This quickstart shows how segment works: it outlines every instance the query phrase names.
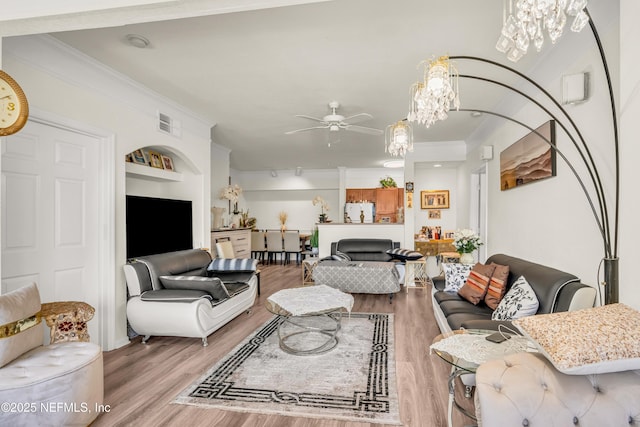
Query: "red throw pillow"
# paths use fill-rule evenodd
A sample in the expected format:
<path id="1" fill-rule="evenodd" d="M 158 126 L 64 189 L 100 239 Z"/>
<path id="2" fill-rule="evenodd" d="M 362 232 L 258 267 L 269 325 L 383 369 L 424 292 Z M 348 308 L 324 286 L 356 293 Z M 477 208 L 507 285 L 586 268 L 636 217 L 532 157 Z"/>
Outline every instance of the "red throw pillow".
<path id="1" fill-rule="evenodd" d="M 495 265 L 485 265 L 480 263 L 476 263 L 470 273 L 465 284 L 458 292 L 461 297 L 476 305 L 484 299 L 489 283 L 491 277 L 495 268 Z"/>
<path id="2" fill-rule="evenodd" d="M 495 266 L 495 270 L 492 274 L 488 288 L 484 300 L 487 306 L 494 310 L 496 309 L 506 292 L 507 280 L 509 273 L 509 266 L 506 266 L 493 263 L 491 265 Z"/>

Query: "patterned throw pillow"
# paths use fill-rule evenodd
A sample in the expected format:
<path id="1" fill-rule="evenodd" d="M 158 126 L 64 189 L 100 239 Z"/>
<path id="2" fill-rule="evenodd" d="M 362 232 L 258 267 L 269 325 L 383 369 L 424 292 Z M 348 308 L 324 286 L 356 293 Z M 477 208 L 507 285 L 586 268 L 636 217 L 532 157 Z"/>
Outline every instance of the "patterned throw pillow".
<path id="1" fill-rule="evenodd" d="M 443 263 L 442 265 L 445 277 L 445 285 L 444 292 L 456 293 L 463 287 L 471 270 L 472 266 L 468 264 L 452 263 Z"/>
<path id="2" fill-rule="evenodd" d="M 256 271 L 257 267 L 257 260 L 249 258 L 245 259 L 238 259 L 240 258 L 229 259 L 217 258 L 212 260 L 207 269 L 209 271 Z"/>
<path id="3" fill-rule="evenodd" d="M 618 303 L 581 310 L 532 316 L 518 320 L 513 323 L 524 335 L 533 341 L 545 357 L 562 373 L 575 375 L 601 374 L 609 372 L 640 370 L 640 312 L 623 304 Z"/>
<path id="4" fill-rule="evenodd" d="M 422 258 L 423 254 L 419 252 L 411 250 L 405 249 L 395 248 L 386 251 L 392 258 L 402 260 L 416 260 Z"/>
<path id="5" fill-rule="evenodd" d="M 346 262 L 351 261 L 351 258 L 346 254 L 340 251 L 335 251 L 337 252 L 333 255 L 331 255 L 331 259 L 334 260 L 340 261 L 344 261 Z"/>
<path id="6" fill-rule="evenodd" d="M 465 284 L 458 292 L 460 296 L 475 305 L 481 302 L 484 298 L 488 288 L 490 279 L 495 269 L 495 265 L 485 265 L 477 262 L 473 267 L 469 275 Z"/>
<path id="7" fill-rule="evenodd" d="M 496 267 L 491 277 L 485 298 L 485 304 L 492 309 L 495 310 L 506 293 L 507 279 L 509 275 L 509 266 L 507 266 L 491 263 Z"/>
<path id="8" fill-rule="evenodd" d="M 538 300 L 533 290 L 526 280 L 524 276 L 520 276 L 515 282 L 511 288 L 504 297 L 496 309 L 492 314 L 492 320 L 512 320 L 536 314 L 539 306 Z"/>

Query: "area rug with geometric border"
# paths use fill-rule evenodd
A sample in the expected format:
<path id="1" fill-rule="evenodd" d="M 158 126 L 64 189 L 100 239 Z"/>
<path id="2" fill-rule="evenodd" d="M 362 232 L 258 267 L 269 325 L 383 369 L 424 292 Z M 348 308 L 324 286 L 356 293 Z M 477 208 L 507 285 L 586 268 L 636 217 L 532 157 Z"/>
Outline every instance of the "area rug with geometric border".
<path id="1" fill-rule="evenodd" d="M 300 356 L 288 354 L 280 349 L 277 329 L 284 318 L 275 316 L 246 338 L 221 360 L 213 365 L 204 375 L 180 393 L 172 403 L 194 405 L 200 407 L 246 412 L 401 425 L 396 382 L 393 314 L 361 313 L 352 313 L 343 316 L 338 345 L 332 350 L 324 354 Z"/>

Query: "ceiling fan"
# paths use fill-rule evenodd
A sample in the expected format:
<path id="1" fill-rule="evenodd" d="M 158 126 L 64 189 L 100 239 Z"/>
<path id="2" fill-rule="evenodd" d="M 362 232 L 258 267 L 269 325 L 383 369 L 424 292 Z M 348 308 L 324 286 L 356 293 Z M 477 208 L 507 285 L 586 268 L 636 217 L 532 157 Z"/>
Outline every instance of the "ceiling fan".
<path id="1" fill-rule="evenodd" d="M 372 119 L 374 117 L 367 113 L 361 113 L 347 117 L 336 113 L 340 105 L 338 101 L 332 101 L 328 104 L 331 111 L 331 113 L 321 118 L 317 118 L 305 115 L 296 115 L 296 117 L 304 118 L 315 121 L 320 123 L 320 125 L 307 128 L 305 128 L 284 132 L 288 135 L 311 130 L 320 129 L 327 129 L 331 132 L 337 132 L 342 129 L 371 135 L 381 135 L 384 131 L 379 129 L 355 125 L 354 123 L 358 123 L 363 121 Z"/>

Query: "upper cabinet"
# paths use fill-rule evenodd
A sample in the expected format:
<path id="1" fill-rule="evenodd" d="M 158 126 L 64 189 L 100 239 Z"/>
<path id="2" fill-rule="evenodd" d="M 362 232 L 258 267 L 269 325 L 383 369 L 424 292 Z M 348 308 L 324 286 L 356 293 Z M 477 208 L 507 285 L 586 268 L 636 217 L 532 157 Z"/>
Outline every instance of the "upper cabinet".
<path id="1" fill-rule="evenodd" d="M 387 222 L 394 223 L 398 222 L 398 209 L 404 206 L 404 189 L 400 188 L 370 188 L 366 189 L 346 189 L 346 203 L 371 202 L 375 203 L 376 213 L 375 222 Z"/>

